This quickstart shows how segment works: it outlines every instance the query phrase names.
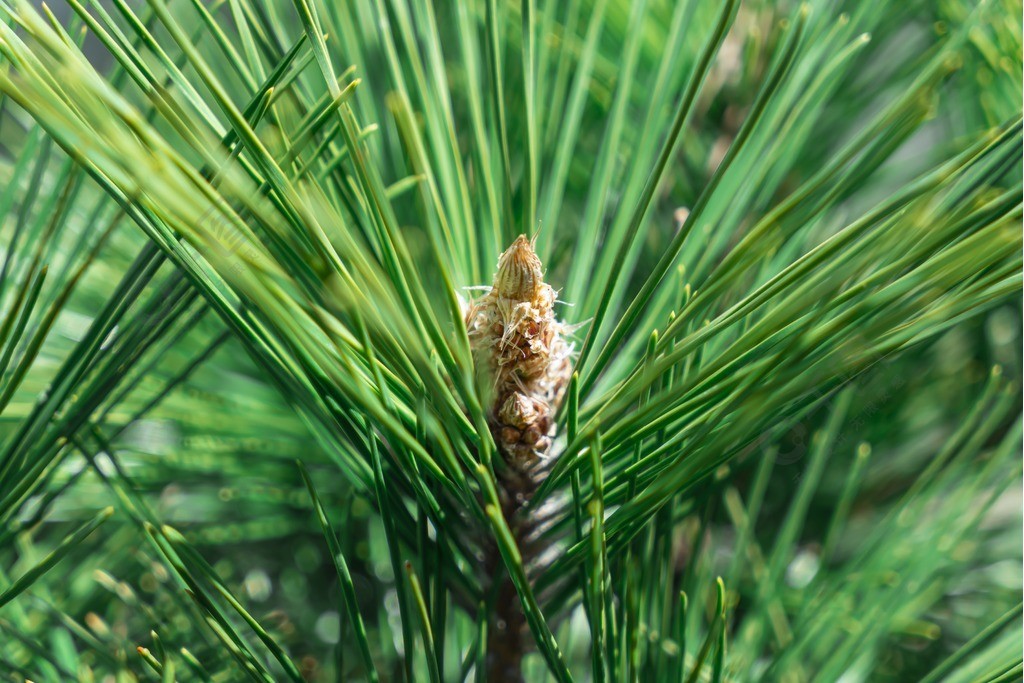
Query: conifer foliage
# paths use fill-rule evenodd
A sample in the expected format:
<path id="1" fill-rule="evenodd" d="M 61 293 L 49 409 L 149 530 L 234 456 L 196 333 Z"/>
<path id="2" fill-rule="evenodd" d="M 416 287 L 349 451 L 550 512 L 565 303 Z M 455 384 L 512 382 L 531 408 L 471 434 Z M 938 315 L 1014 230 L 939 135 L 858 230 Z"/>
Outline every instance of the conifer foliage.
<path id="1" fill-rule="evenodd" d="M 705 0 L 292 0 L 59 0 L 57 5 L 0 0 L 0 677 L 4 681 L 927 681 L 1008 681 L 1021 679 L 1021 7 L 1018 0 L 869 1 Z"/>

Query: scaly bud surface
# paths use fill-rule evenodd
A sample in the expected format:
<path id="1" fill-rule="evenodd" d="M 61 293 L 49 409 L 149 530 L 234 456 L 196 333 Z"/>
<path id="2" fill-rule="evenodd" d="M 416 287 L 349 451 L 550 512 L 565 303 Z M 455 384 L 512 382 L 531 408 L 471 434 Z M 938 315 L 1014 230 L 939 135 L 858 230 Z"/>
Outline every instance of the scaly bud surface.
<path id="1" fill-rule="evenodd" d="M 526 236 L 519 236 L 501 256 L 490 292 L 471 305 L 466 316 L 467 328 L 478 368 L 493 382 L 494 399 L 490 413 L 492 433 L 509 465 L 524 473 L 546 457 L 554 432 L 553 416 L 561 400 L 571 372 L 571 347 L 562 336 L 566 328 L 554 315 L 555 290 L 543 281 L 542 264 Z"/>

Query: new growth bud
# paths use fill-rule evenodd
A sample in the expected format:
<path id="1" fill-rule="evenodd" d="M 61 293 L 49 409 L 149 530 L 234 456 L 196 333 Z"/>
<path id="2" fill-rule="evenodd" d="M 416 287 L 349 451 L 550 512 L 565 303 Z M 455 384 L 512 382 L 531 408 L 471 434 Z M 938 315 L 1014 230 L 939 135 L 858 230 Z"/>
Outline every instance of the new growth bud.
<path id="1" fill-rule="evenodd" d="M 564 339 L 565 326 L 554 317 L 555 292 L 543 279 L 542 264 L 526 236 L 521 236 L 500 256 L 491 291 L 471 305 L 465 320 L 478 369 L 493 383 L 494 397 L 490 412 L 491 430 L 507 462 L 520 472 L 525 472 L 547 455 L 554 432 L 553 416 L 561 400 L 571 372 L 571 347 Z"/>
<path id="2" fill-rule="evenodd" d="M 544 286 L 543 279 L 542 265 L 531 244 L 524 235 L 520 235 L 515 241 L 500 257 L 494 280 L 493 288 L 499 297 L 521 301 L 529 301 L 533 299 L 540 288 Z"/>

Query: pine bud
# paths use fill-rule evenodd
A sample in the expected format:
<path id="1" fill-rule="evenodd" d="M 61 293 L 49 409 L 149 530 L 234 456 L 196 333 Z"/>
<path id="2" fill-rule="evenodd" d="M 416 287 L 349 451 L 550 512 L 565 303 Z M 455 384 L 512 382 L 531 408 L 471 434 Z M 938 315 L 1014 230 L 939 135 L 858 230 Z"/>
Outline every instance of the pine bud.
<path id="1" fill-rule="evenodd" d="M 465 320 L 477 367 L 493 382 L 494 398 L 489 415 L 492 433 L 508 463 L 524 473 L 547 455 L 555 428 L 553 419 L 570 376 L 572 347 L 562 338 L 567 329 L 554 315 L 555 290 L 543 281 L 542 264 L 526 236 L 521 236 L 500 256 L 491 291 L 469 306 Z"/>
<path id="2" fill-rule="evenodd" d="M 520 235 L 515 241 L 500 257 L 493 287 L 499 297 L 519 301 L 532 301 L 544 285 L 543 280 L 542 266 L 530 243 L 524 236 Z"/>

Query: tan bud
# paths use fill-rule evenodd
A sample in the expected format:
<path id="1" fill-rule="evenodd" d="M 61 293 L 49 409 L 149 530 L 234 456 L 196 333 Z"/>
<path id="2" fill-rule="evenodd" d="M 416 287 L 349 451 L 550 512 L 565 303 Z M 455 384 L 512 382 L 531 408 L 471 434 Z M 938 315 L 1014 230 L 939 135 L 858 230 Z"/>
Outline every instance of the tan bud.
<path id="1" fill-rule="evenodd" d="M 543 435 L 539 431 L 536 426 L 531 426 L 522 433 L 521 441 L 527 445 L 534 446 L 539 442 Z"/>
<path id="2" fill-rule="evenodd" d="M 555 290 L 543 281 L 543 267 L 529 240 L 521 235 L 500 255 L 491 291 L 472 303 L 466 316 L 467 330 L 476 366 L 493 397 L 487 412 L 491 432 L 507 463 L 524 475 L 540 459 L 546 458 L 556 431 L 553 421 L 571 372 L 572 346 L 561 336 L 565 327 L 554 314 Z"/>
<path id="3" fill-rule="evenodd" d="M 506 445 L 512 445 L 518 443 L 521 437 L 521 434 L 518 430 L 511 427 L 502 427 L 500 434 L 502 443 Z"/>
<path id="4" fill-rule="evenodd" d="M 515 241 L 500 257 L 493 287 L 498 296 L 521 301 L 531 301 L 543 284 L 542 265 L 530 242 L 524 235 L 520 235 Z"/>
<path id="5" fill-rule="evenodd" d="M 521 429 L 533 421 L 536 415 L 536 408 L 533 400 L 519 392 L 511 393 L 499 409 L 499 419 L 505 424 L 513 425 Z"/>

